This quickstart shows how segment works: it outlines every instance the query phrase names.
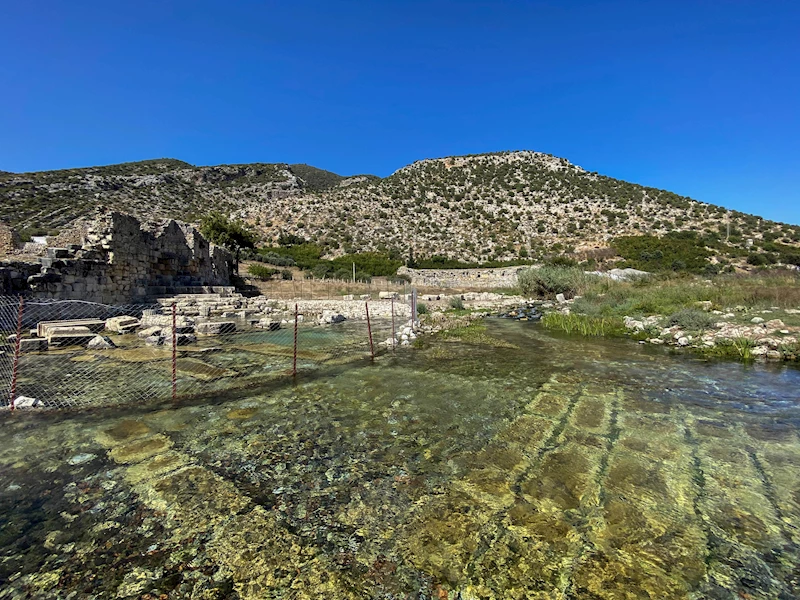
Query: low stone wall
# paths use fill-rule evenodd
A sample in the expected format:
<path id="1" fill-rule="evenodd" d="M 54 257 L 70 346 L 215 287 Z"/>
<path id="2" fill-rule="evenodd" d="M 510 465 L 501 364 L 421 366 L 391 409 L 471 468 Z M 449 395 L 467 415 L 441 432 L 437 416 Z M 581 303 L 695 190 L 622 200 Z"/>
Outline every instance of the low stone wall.
<path id="1" fill-rule="evenodd" d="M 485 289 L 515 287 L 517 283 L 517 272 L 530 266 L 516 266 L 493 269 L 411 269 L 404 267 L 398 268 L 398 275 L 408 275 L 411 279 L 411 285 L 422 287 L 453 288 L 476 288 Z"/>

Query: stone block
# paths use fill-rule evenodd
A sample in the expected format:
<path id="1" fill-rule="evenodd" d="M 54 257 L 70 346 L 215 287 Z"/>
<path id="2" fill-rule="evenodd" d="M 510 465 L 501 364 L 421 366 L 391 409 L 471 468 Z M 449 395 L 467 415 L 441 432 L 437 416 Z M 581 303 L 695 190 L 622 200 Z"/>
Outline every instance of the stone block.
<path id="1" fill-rule="evenodd" d="M 152 326 L 144 329 L 138 332 L 137 335 L 138 337 L 143 339 L 148 338 L 152 336 L 160 336 L 163 328 L 160 326 Z"/>
<path id="2" fill-rule="evenodd" d="M 87 327 L 77 326 L 72 327 L 56 327 L 48 330 L 47 341 L 49 347 L 59 347 L 75 345 L 86 345 L 97 335 Z"/>
<path id="3" fill-rule="evenodd" d="M 281 329 L 281 322 L 267 318 L 258 320 L 255 326 L 259 328 L 264 329 L 271 331 L 275 331 Z"/>
<path id="4" fill-rule="evenodd" d="M 176 346 L 183 346 L 192 344 L 196 343 L 197 338 L 194 334 L 188 333 L 177 333 L 175 337 Z M 172 336 L 168 334 L 163 339 L 164 345 L 171 346 L 173 341 Z"/>
<path id="5" fill-rule="evenodd" d="M 139 327 L 140 322 L 137 318 L 130 316 L 118 316 L 106 320 L 105 325 L 106 330 L 118 333 L 128 333 Z"/>
<path id="6" fill-rule="evenodd" d="M 87 348 L 92 349 L 111 349 L 116 348 L 116 345 L 109 337 L 105 336 L 97 335 L 88 342 Z"/>
<path id="7" fill-rule="evenodd" d="M 222 321 L 218 322 L 209 322 L 201 323 L 196 326 L 197 333 L 207 335 L 216 335 L 228 333 L 232 333 L 236 331 L 236 323 L 232 321 Z"/>
<path id="8" fill-rule="evenodd" d="M 75 320 L 49 321 L 42 321 L 37 324 L 37 335 L 40 337 L 48 337 L 48 333 L 52 328 L 77 327 L 84 327 L 93 333 L 100 333 L 105 327 L 105 321 L 96 319 L 79 319 Z"/>
<path id="9" fill-rule="evenodd" d="M 46 351 L 48 348 L 48 341 L 44 338 L 24 338 L 20 340 L 20 353 Z"/>

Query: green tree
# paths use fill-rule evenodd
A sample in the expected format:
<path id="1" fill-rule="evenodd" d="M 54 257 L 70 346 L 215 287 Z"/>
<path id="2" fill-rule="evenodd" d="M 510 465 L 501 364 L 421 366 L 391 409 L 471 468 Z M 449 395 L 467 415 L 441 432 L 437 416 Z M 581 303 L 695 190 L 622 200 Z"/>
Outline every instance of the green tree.
<path id="1" fill-rule="evenodd" d="M 212 212 L 204 217 L 201 222 L 200 232 L 210 241 L 227 248 L 234 254 L 236 272 L 238 273 L 239 257 L 242 249 L 254 249 L 257 240 L 256 234 L 248 228 L 246 224 L 237 220 L 232 220 L 220 212 Z"/>

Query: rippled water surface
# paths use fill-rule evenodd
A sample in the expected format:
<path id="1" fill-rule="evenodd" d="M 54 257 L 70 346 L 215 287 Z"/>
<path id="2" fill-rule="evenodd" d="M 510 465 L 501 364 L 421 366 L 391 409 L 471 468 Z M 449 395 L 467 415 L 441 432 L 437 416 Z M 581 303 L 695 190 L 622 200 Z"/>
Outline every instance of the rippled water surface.
<path id="1" fill-rule="evenodd" d="M 3 414 L 0 427 L 0 598 L 727 598 L 800 598 L 800 373 L 795 369 L 704 361 L 622 341 L 554 337 L 533 325 L 494 320 L 470 343 L 440 340 L 369 363 L 327 368 L 253 392 L 181 404 L 60 412 Z"/>

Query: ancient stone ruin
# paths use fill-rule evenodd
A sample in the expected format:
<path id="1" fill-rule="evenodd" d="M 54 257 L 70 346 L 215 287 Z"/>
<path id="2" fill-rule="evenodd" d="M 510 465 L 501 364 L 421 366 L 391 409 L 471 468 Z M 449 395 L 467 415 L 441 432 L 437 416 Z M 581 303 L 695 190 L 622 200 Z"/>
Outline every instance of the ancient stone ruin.
<path id="1" fill-rule="evenodd" d="M 20 239 L 18 233 L 4 222 L 0 221 L 0 257 L 10 254 L 20 246 Z"/>
<path id="2" fill-rule="evenodd" d="M 405 275 L 410 277 L 410 285 L 424 287 L 476 289 L 489 289 L 517 286 L 517 272 L 530 266 L 515 266 L 511 267 L 484 269 L 412 269 L 405 267 L 400 267 L 397 272 L 398 275 Z"/>
<path id="3" fill-rule="evenodd" d="M 36 297 L 71 300 L 81 300 L 110 304 L 140 303 L 158 296 L 193 293 L 213 293 L 229 286 L 234 264 L 231 252 L 208 242 L 193 226 L 173 220 L 150 223 L 142 223 L 134 217 L 118 212 L 110 212 L 96 219 L 88 228 L 81 244 L 71 244 L 61 248 L 47 248 L 47 255 L 38 259 L 40 264 L 0 262 L 0 284 L 5 292 L 27 292 Z"/>

